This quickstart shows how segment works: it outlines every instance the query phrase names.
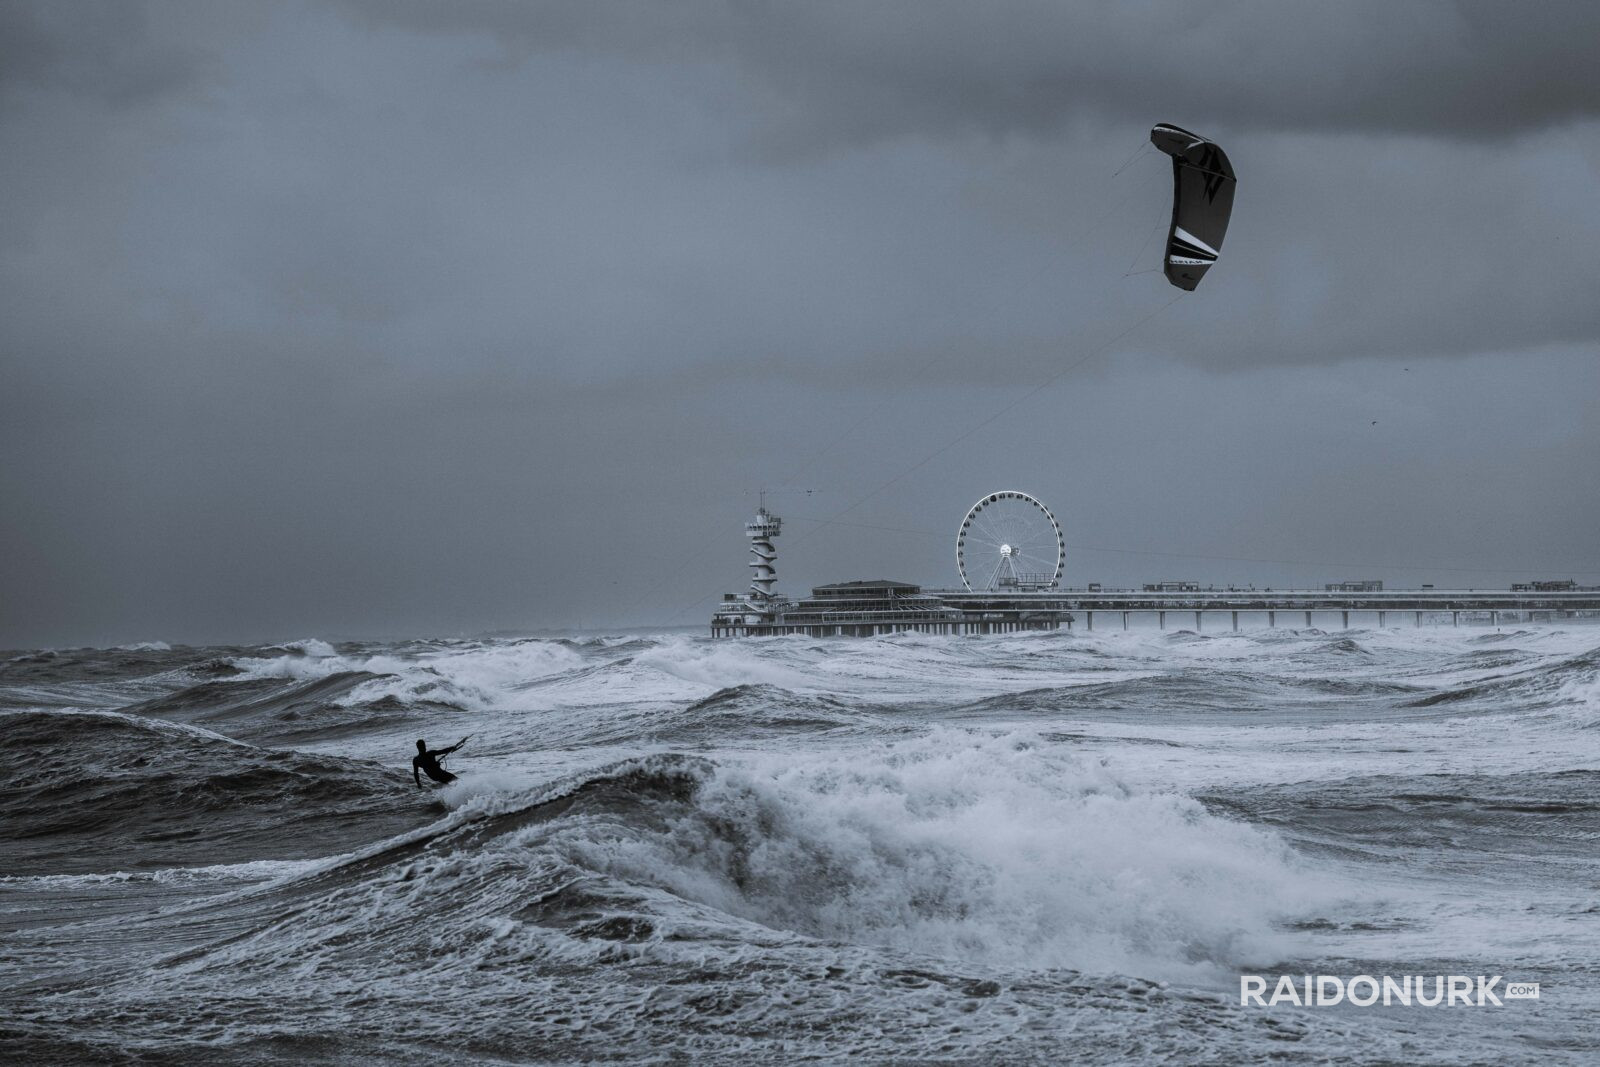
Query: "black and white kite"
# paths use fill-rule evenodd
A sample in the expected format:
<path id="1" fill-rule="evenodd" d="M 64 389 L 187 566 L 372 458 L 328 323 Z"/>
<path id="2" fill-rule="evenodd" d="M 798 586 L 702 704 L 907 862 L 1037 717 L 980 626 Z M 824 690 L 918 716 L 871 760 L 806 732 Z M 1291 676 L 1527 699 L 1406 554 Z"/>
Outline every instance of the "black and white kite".
<path id="1" fill-rule="evenodd" d="M 1152 144 L 1173 158 L 1174 196 L 1172 217 L 1163 266 L 1165 276 L 1170 283 L 1189 292 L 1195 289 L 1218 257 L 1231 215 L 1236 179 L 1227 157 L 1219 145 L 1171 124 L 1157 124 L 1150 133 Z"/>

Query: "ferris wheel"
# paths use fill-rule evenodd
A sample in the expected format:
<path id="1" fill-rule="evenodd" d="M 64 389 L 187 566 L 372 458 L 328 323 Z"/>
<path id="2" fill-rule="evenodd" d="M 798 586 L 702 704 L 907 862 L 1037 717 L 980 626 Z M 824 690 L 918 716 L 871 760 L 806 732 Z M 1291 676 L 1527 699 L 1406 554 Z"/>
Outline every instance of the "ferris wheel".
<path id="1" fill-rule="evenodd" d="M 1045 590 L 1057 587 L 1064 560 L 1064 540 L 1060 526 L 1049 510 L 1033 496 L 1017 491 L 1001 491 L 986 496 L 974 504 L 963 519 L 956 542 L 956 561 L 962 581 L 967 591 L 1018 590 Z"/>

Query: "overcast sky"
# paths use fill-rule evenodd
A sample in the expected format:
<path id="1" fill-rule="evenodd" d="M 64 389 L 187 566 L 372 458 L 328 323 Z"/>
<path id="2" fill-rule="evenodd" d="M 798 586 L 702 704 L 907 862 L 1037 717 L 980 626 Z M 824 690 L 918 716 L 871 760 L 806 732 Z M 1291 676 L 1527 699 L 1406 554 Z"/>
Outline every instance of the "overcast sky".
<path id="1" fill-rule="evenodd" d="M 780 590 L 866 576 L 953 585 L 953 534 L 967 506 L 988 490 L 1025 489 L 1051 505 L 1067 530 L 1067 584 L 1177 578 L 1284 585 L 1354 578 L 1486 588 L 1536 576 L 1600 581 L 1600 64 L 1600 4 L 846 2 L 840 3 L 140 2 L 0 2 L 0 646 L 467 633 L 498 629 L 703 623 L 716 596 L 748 582 L 743 526 L 763 485 L 787 525 L 778 543 Z M 1156 270 L 1171 197 L 1170 162 L 1146 143 L 1158 120 L 1202 132 L 1227 148 L 1240 182 L 1221 263 L 1181 298 Z"/>

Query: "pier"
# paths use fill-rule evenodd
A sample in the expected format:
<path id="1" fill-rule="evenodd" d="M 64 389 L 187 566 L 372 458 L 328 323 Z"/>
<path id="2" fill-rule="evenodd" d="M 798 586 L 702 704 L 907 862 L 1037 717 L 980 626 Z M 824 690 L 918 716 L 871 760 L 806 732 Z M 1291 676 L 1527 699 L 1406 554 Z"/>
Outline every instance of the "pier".
<path id="1" fill-rule="evenodd" d="M 775 597 L 757 602 L 730 594 L 712 617 L 711 635 L 721 637 L 797 634 L 812 636 L 874 636 L 900 632 L 987 634 L 1082 627 L 1086 632 L 1109 627 L 1126 630 L 1134 620 L 1154 620 L 1160 629 L 1229 630 L 1283 626 L 1322 626 L 1461 625 L 1463 621 L 1490 625 L 1600 614 L 1600 589 L 1562 591 L 1462 590 L 1392 590 L 1351 593 L 1320 590 L 1215 590 L 1167 592 L 1061 590 L 1033 592 L 925 590 L 908 583 L 880 580 L 816 587 L 810 597 L 794 602 Z"/>
<path id="2" fill-rule="evenodd" d="M 1480 623 L 1489 625 L 1600 614 L 1600 587 L 1580 587 L 1568 580 L 1529 583 L 1504 590 L 1383 589 L 1378 579 L 1331 583 L 1321 590 L 1203 589 L 1195 582 L 1160 582 L 1140 590 L 1056 589 L 1061 556 L 1055 556 L 1055 572 L 1037 575 L 1015 569 L 1012 544 L 1000 544 L 1001 566 L 993 572 L 1009 584 L 986 590 L 924 590 L 915 584 L 885 579 L 844 582 L 814 587 L 809 597 L 793 601 L 776 592 L 775 539 L 781 533 L 782 521 L 767 510 L 764 496 L 755 518 L 744 526 L 750 543 L 752 580 L 745 593 L 727 593 L 711 618 L 712 637 L 735 637 L 798 634 L 816 637 L 876 636 L 902 632 L 938 634 L 989 634 L 1114 626 L 1127 631 L 1133 619 L 1154 620 L 1158 628 L 1228 629 L 1286 626 L 1372 626 Z M 1061 552 L 1060 530 L 1049 511 L 1027 494 L 1003 491 L 979 501 L 963 523 L 962 539 L 982 507 L 1013 501 L 1036 509 L 1045 517 Z M 963 541 L 958 541 L 958 569 L 967 561 Z"/>

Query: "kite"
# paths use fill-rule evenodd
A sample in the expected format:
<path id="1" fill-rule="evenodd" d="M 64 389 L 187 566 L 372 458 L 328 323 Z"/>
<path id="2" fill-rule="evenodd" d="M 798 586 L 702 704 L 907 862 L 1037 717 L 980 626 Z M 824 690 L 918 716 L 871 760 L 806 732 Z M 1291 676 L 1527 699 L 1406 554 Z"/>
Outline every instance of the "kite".
<path id="1" fill-rule="evenodd" d="M 1173 158 L 1174 184 L 1173 211 L 1163 266 L 1164 275 L 1173 286 L 1193 292 L 1218 257 L 1231 215 L 1236 179 L 1228 159 L 1219 145 L 1174 125 L 1156 124 L 1150 134 L 1152 144 Z"/>

